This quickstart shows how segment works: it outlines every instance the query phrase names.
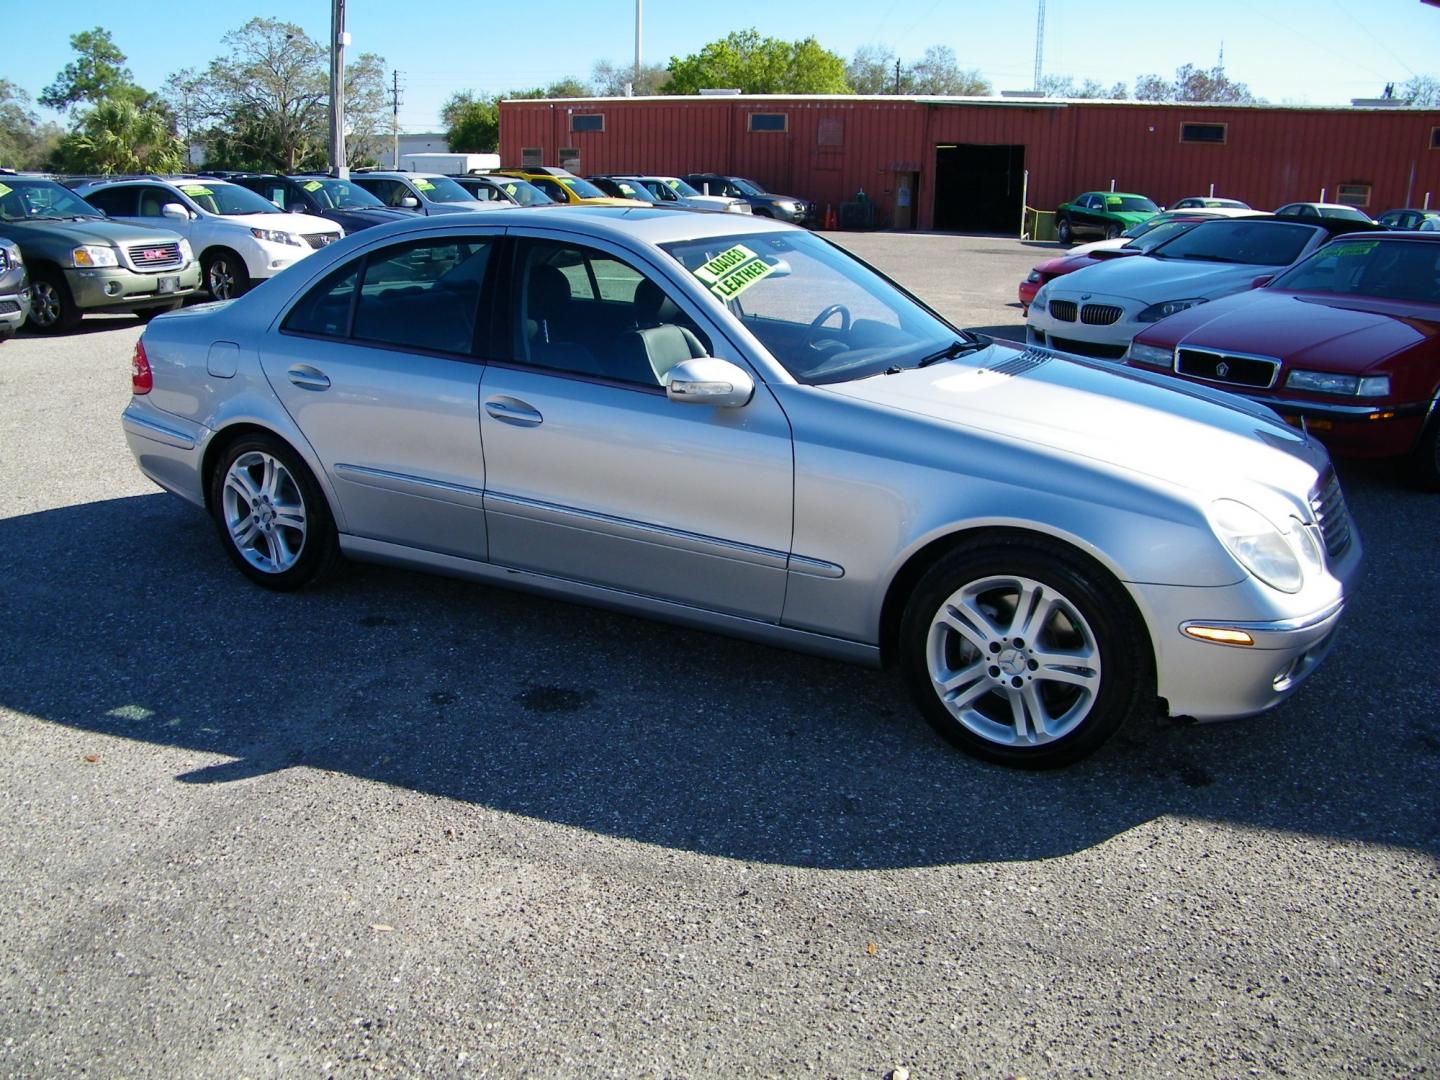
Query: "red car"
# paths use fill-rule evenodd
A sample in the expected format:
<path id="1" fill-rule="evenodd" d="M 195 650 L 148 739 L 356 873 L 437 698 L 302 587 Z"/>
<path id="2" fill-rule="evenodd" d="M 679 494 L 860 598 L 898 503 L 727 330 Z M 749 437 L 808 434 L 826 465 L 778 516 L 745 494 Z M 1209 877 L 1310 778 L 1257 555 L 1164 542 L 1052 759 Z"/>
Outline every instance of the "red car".
<path id="1" fill-rule="evenodd" d="M 1131 366 L 1167 369 L 1181 378 L 1223 388 L 1267 405 L 1293 424 L 1304 426 L 1338 455 L 1364 457 L 1411 456 L 1422 485 L 1440 491 L 1440 256 L 1440 234 L 1413 232 L 1343 236 L 1332 241 L 1264 287 L 1188 308 L 1135 336 L 1126 359 Z"/>
<path id="2" fill-rule="evenodd" d="M 1183 215 L 1165 214 L 1135 226 L 1125 234 L 1129 238 L 1119 247 L 1108 241 L 1100 241 L 1037 265 L 1019 285 L 1018 297 L 1023 313 L 1027 315 L 1031 301 L 1042 286 L 1052 279 L 1121 254 L 1142 254 L 1181 234 L 1208 217 L 1219 216 L 1197 211 Z"/>

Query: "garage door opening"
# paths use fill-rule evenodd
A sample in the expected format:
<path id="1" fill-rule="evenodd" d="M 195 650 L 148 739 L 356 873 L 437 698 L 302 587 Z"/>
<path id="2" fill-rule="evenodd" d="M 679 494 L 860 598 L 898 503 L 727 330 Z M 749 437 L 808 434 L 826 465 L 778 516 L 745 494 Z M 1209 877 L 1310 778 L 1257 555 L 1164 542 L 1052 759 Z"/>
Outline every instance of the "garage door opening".
<path id="1" fill-rule="evenodd" d="M 1024 145 L 941 144 L 936 147 L 934 226 L 935 230 L 1018 235 L 1022 216 L 1024 193 Z"/>

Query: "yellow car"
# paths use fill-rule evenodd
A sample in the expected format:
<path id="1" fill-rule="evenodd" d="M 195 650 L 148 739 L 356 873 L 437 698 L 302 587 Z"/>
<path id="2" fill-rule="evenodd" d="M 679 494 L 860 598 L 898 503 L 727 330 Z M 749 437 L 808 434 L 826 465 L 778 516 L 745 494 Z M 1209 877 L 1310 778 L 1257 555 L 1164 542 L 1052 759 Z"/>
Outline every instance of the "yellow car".
<path id="1" fill-rule="evenodd" d="M 517 177 L 526 180 L 540 188 L 557 203 L 575 205 L 599 205 L 637 207 L 650 205 L 644 201 L 609 196 L 593 184 L 561 168 L 540 166 L 528 168 L 510 168 L 490 170 L 489 175 Z"/>

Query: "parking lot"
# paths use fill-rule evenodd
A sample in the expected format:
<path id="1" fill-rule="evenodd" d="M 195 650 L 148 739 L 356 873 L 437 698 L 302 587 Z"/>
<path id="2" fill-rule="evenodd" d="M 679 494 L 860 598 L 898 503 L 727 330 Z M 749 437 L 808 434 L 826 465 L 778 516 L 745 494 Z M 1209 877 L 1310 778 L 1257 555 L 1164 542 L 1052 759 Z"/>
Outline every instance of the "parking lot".
<path id="1" fill-rule="evenodd" d="M 1129 728 L 1092 758 L 1063 772 L 1033 775 L 982 764 L 945 746 L 910 707 L 899 677 L 520 594 L 371 566 L 294 596 L 258 590 L 230 566 L 205 516 L 153 487 L 136 469 L 119 428 L 138 320 L 110 316 L 56 339 L 25 335 L 0 347 L 0 715 L 7 770 L 0 807 L 0 1075 L 851 1077 L 1064 1077 L 1422 1076 L 1440 1068 L 1440 628 L 1440 497 L 1411 490 L 1390 464 L 1340 463 L 1346 494 L 1368 552 L 1364 579 L 1332 658 L 1292 701 L 1260 719 L 1200 727 L 1158 722 Z M 1003 239 L 872 233 L 839 238 L 959 324 L 1019 338 L 1015 283 L 1054 248 Z"/>

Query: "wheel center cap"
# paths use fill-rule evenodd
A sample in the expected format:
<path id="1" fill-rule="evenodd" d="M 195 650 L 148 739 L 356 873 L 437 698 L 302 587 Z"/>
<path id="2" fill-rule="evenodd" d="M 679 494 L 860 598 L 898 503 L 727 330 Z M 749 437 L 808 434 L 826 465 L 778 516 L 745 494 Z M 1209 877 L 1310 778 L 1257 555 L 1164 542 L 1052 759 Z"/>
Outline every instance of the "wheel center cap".
<path id="1" fill-rule="evenodd" d="M 1023 674 L 1027 669 L 1028 664 L 1027 657 L 1021 650 L 1010 648 L 1000 653 L 996 659 L 996 664 L 1007 676 L 1017 676 Z"/>

